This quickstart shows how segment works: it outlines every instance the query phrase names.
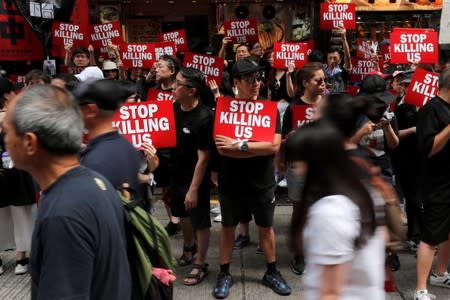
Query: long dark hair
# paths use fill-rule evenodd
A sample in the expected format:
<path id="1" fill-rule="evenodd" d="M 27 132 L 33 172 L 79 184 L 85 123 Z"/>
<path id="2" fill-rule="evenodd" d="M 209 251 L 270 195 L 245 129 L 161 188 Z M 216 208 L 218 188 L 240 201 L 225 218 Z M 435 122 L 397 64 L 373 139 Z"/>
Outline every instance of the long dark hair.
<path id="1" fill-rule="evenodd" d="M 325 120 L 321 120 L 304 125 L 297 132 L 286 141 L 286 156 L 288 161 L 303 161 L 307 163 L 307 171 L 303 193 L 302 201 L 300 204 L 300 219 L 298 220 L 299 232 L 303 233 L 309 209 L 314 203 L 327 196 L 334 195 L 342 195 L 346 196 L 359 207 L 361 215 L 361 232 L 359 237 L 355 242 L 355 246 L 359 247 L 365 244 L 369 237 L 373 235 L 376 227 L 374 209 L 372 199 L 367 190 L 361 182 L 358 176 L 358 172 L 354 164 L 350 159 L 347 152 L 344 147 L 344 140 L 340 132 Z"/>
<path id="2" fill-rule="evenodd" d="M 313 77 L 315 72 L 320 71 L 318 70 L 323 70 L 323 66 L 321 63 L 315 62 L 310 62 L 306 64 L 300 69 L 295 73 L 294 78 L 295 98 L 300 98 L 304 93 L 305 89 L 303 83 L 305 81 L 310 81 Z"/>

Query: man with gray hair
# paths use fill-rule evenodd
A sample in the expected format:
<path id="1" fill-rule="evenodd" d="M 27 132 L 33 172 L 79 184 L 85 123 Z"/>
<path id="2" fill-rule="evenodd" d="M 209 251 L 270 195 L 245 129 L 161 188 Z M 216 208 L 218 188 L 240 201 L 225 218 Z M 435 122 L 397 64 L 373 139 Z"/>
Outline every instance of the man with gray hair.
<path id="1" fill-rule="evenodd" d="M 430 100 L 418 113 L 417 132 L 421 163 L 421 188 L 424 212 L 423 231 L 417 254 L 417 280 L 415 300 L 429 300 L 433 298 L 427 291 L 426 283 L 432 264 L 436 246 L 438 247 L 438 255 L 436 267 L 430 278 L 430 285 L 450 288 L 450 275 L 448 271 L 448 264 L 450 252 L 450 174 L 449 170 L 450 160 L 450 68 L 441 73 L 439 80 L 439 91 L 436 97 Z"/>
<path id="2" fill-rule="evenodd" d="M 111 184 L 101 175 L 79 165 L 78 156 L 84 127 L 79 108 L 68 93 L 59 88 L 48 85 L 34 85 L 14 99 L 8 109 L 3 126 L 5 133 L 5 144 L 16 167 L 27 171 L 33 175 L 42 190 L 41 199 L 32 242 L 31 257 L 32 299 L 130 299 L 131 295 L 130 273 L 127 257 L 124 219 L 121 201 Z"/>

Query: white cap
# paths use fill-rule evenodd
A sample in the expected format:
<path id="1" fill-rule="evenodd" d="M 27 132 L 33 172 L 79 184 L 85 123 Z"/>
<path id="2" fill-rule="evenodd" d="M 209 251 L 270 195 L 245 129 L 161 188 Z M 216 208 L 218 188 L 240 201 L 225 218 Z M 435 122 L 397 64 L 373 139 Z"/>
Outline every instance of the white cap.
<path id="1" fill-rule="evenodd" d="M 88 81 L 92 81 L 97 80 L 104 79 L 103 73 L 101 69 L 95 66 L 88 66 L 90 67 L 86 67 L 80 74 L 75 75 L 80 82 Z"/>
<path id="2" fill-rule="evenodd" d="M 104 71 L 111 70 L 117 70 L 118 68 L 116 63 L 110 60 L 105 60 L 103 63 L 103 69 Z"/>

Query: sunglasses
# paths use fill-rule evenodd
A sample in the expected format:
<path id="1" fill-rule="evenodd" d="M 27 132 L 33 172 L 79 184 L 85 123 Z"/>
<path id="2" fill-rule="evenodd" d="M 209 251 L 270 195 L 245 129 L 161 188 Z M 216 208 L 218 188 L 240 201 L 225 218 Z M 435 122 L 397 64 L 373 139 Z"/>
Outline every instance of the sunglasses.
<path id="1" fill-rule="evenodd" d="M 262 77 L 259 75 L 255 76 L 244 76 L 241 78 L 247 82 L 247 83 L 252 84 L 256 82 L 260 82 L 262 81 Z"/>

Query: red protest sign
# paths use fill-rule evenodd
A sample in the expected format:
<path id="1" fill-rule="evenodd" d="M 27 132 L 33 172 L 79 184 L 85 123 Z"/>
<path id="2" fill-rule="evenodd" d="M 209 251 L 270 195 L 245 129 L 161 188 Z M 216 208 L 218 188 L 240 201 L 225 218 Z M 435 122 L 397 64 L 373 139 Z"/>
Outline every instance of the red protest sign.
<path id="1" fill-rule="evenodd" d="M 241 19 L 239 20 L 228 20 L 224 22 L 225 37 L 229 37 L 232 39 L 232 43 L 238 43 L 236 44 L 247 43 L 254 43 L 259 41 L 257 25 L 257 19 Z"/>
<path id="2" fill-rule="evenodd" d="M 157 148 L 168 148 L 176 146 L 176 134 L 173 105 L 172 102 L 163 101 L 161 102 L 151 102 L 129 103 L 122 106 L 114 117 L 113 126 L 119 129 L 120 134 L 130 141 L 137 149 L 141 149 L 144 143 L 149 142 Z"/>
<path id="3" fill-rule="evenodd" d="M 163 55 L 168 55 L 175 56 L 176 52 L 176 47 L 175 42 L 171 41 L 169 41 L 167 42 L 153 43 L 154 50 L 155 56 L 154 56 L 156 60 L 160 60 L 158 59 Z"/>
<path id="4" fill-rule="evenodd" d="M 320 30 L 328 30 L 340 27 L 343 27 L 347 29 L 356 29 L 356 4 L 352 3 L 320 3 Z"/>
<path id="5" fill-rule="evenodd" d="M 296 68 L 299 68 L 306 64 L 308 60 L 308 56 L 307 54 L 309 49 L 311 45 L 310 43 L 279 43 L 274 43 L 273 67 L 276 68 L 284 69 L 292 62 L 294 62 Z"/>
<path id="6" fill-rule="evenodd" d="M 412 78 L 407 90 L 405 97 L 405 102 L 416 106 L 421 107 L 428 101 L 432 98 L 436 96 L 439 88 L 439 75 L 419 68 L 417 68 Z"/>
<path id="7" fill-rule="evenodd" d="M 294 105 L 292 109 L 292 119 L 293 123 L 292 124 L 292 128 L 297 128 L 308 123 L 313 121 L 312 118 L 313 118 L 314 110 L 315 110 L 314 105 Z"/>
<path id="8" fill-rule="evenodd" d="M 100 49 L 100 55 L 106 58 L 107 52 L 107 46 L 112 45 L 118 45 L 123 42 L 121 34 L 121 26 L 120 22 L 116 21 L 117 22 L 113 22 L 93 25 L 91 26 L 90 35 L 90 39 L 93 46 Z"/>
<path id="9" fill-rule="evenodd" d="M 221 82 L 224 63 L 224 59 L 219 57 L 203 54 L 196 54 L 187 52 L 189 53 L 185 53 L 184 60 L 184 67 L 191 67 L 199 70 L 203 72 L 207 78 L 208 83 L 211 80 L 215 80 L 220 87 Z"/>
<path id="10" fill-rule="evenodd" d="M 148 90 L 147 97 L 146 101 L 173 101 L 173 93 L 168 91 L 164 91 L 150 88 Z"/>
<path id="11" fill-rule="evenodd" d="M 120 54 L 123 65 L 126 68 L 151 68 L 155 60 L 154 45 L 152 44 L 124 44 L 126 43 L 120 45 Z"/>
<path id="12" fill-rule="evenodd" d="M 262 141 L 273 142 L 277 119 L 277 103 L 272 101 L 256 100 L 241 100 L 225 97 L 219 97 L 216 108 L 214 132 L 214 136 L 218 135 L 222 135 L 241 140 Z"/>
<path id="13" fill-rule="evenodd" d="M 360 59 L 352 59 L 352 69 L 350 75 L 350 80 L 354 82 L 359 82 L 369 73 L 378 70 L 376 63 L 370 60 Z"/>
<path id="14" fill-rule="evenodd" d="M 438 62 L 438 35 L 435 31 L 427 29 L 396 29 L 391 32 L 390 40 L 391 44 L 390 50 L 391 56 L 391 64 L 407 64 L 411 62 L 418 62 L 428 64 L 433 64 Z"/>
<path id="15" fill-rule="evenodd" d="M 369 59 L 373 56 L 376 55 L 378 48 L 378 43 L 375 43 L 371 41 L 360 38 L 358 38 L 356 42 L 357 47 L 356 56 L 357 58 L 362 59 Z"/>
<path id="16" fill-rule="evenodd" d="M 26 21 L 20 14 L 20 13 L 13 1 L 4 1 L 0 0 L 0 61 L 13 61 L 36 60 L 42 60 L 44 56 L 43 51 L 42 43 Z"/>
<path id="17" fill-rule="evenodd" d="M 185 52 L 189 51 L 188 46 L 188 42 L 186 33 L 185 29 L 181 29 L 181 30 L 172 31 L 159 34 L 158 39 L 158 41 L 163 42 L 171 41 L 174 42 L 177 48 L 177 51 L 181 52 Z"/>
<path id="18" fill-rule="evenodd" d="M 89 38 L 86 32 L 82 26 L 78 24 L 67 23 L 61 22 L 53 22 L 52 29 L 52 45 L 64 48 L 64 45 L 69 44 L 73 44 L 73 47 L 86 46 L 86 48 L 89 44 Z"/>

